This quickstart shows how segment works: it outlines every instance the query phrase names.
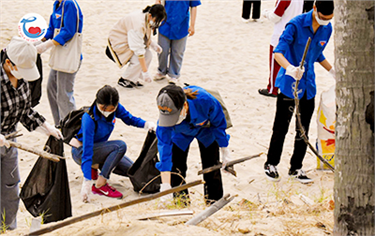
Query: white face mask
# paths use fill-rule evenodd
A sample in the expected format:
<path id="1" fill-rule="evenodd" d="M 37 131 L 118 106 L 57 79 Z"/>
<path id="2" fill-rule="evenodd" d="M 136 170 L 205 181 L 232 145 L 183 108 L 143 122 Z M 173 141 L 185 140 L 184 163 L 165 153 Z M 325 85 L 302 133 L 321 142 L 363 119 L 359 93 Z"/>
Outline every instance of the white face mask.
<path id="1" fill-rule="evenodd" d="M 315 18 L 318 24 L 324 26 L 328 25 L 330 21 L 331 20 L 322 20 L 318 17 L 318 13 L 319 12 L 315 11 Z"/>
<path id="2" fill-rule="evenodd" d="M 102 115 L 107 118 L 109 116 L 113 113 L 116 109 L 113 111 L 107 112 L 109 111 L 102 111 L 97 104 L 97 108 Z"/>
<path id="3" fill-rule="evenodd" d="M 186 119 L 187 113 L 185 109 L 185 106 L 180 113 L 179 118 L 176 124 L 177 125 L 181 123 L 182 123 L 182 121 Z"/>
<path id="4" fill-rule="evenodd" d="M 19 71 L 14 70 L 10 70 L 10 73 L 17 79 L 21 79 L 23 77 Z"/>

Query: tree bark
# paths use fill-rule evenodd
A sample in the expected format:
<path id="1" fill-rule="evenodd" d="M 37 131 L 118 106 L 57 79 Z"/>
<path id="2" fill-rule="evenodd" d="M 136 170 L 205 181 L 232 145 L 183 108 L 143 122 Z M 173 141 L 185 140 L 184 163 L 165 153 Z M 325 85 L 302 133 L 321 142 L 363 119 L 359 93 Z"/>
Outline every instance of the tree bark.
<path id="1" fill-rule="evenodd" d="M 337 116 L 336 131 L 335 172 L 334 197 L 335 201 L 334 220 L 334 235 L 375 235 L 374 224 L 374 208 L 375 204 L 374 183 L 374 137 L 369 125 L 365 120 L 365 114 L 366 106 L 371 102 L 370 91 L 374 91 L 374 18 L 369 11 L 373 14 L 374 1 L 365 1 L 335 0 L 334 22 L 335 26 L 335 55 Z"/>

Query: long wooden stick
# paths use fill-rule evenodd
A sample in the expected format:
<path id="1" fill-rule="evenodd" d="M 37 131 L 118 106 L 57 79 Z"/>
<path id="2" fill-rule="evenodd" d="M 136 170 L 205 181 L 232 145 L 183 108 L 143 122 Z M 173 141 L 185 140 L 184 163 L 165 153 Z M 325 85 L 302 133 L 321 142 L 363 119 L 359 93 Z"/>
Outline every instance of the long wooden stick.
<path id="1" fill-rule="evenodd" d="M 228 162 L 226 166 L 229 167 L 242 162 L 258 157 L 264 153 L 260 153 L 252 156 L 251 156 L 238 159 Z M 222 168 L 222 167 L 221 163 L 220 165 L 216 165 L 199 171 L 198 174 L 199 175 L 208 173 Z"/>
<path id="2" fill-rule="evenodd" d="M 77 217 L 73 218 L 52 226 L 33 232 L 28 235 L 40 235 L 51 232 L 55 230 L 72 224 L 78 222 L 97 216 L 108 213 L 133 205 L 152 200 L 172 193 L 181 191 L 188 188 L 204 183 L 204 181 L 200 180 L 198 180 L 193 182 L 183 185 L 161 192 L 153 194 L 143 197 L 127 202 L 117 205 L 106 208 L 96 211 Z"/>
<path id="3" fill-rule="evenodd" d="M 175 211 L 160 212 L 148 215 L 149 216 L 143 216 L 139 218 L 136 219 L 138 220 L 152 220 L 157 219 L 161 217 L 181 216 L 184 215 L 193 215 L 193 211 L 191 210 L 173 210 Z"/>
<path id="4" fill-rule="evenodd" d="M 196 225 L 198 224 L 221 209 L 222 208 L 236 197 L 237 195 L 230 197 L 230 194 L 227 194 L 222 198 L 212 205 L 205 210 L 201 212 L 193 218 L 189 220 L 189 221 L 184 224 L 188 225 Z"/>
<path id="5" fill-rule="evenodd" d="M 60 159 L 65 159 L 65 158 L 60 156 L 43 151 L 37 150 L 34 148 L 25 146 L 24 144 L 16 143 L 18 142 L 8 141 L 11 146 L 37 155 L 55 162 L 59 162 Z"/>

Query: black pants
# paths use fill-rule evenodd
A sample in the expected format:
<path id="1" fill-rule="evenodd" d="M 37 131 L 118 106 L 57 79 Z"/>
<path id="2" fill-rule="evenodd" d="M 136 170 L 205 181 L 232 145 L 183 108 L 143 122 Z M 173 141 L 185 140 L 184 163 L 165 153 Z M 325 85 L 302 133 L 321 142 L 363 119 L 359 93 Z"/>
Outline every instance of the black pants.
<path id="1" fill-rule="evenodd" d="M 205 182 L 204 189 L 205 198 L 207 203 L 220 199 L 223 195 L 223 191 L 221 174 L 220 170 L 218 170 L 202 175 Z M 203 169 L 219 164 L 219 148 L 218 144 L 215 140 L 210 146 L 206 147 L 200 142 L 198 141 L 201 156 L 202 166 Z M 185 179 L 187 168 L 187 159 L 189 148 L 185 151 L 181 150 L 177 145 L 173 144 L 172 153 L 172 160 L 173 164 L 172 168 L 172 172 L 176 172 L 181 174 Z M 171 179 L 171 187 L 180 186 L 178 185 L 185 183 L 181 178 L 182 177 L 172 174 Z M 180 195 L 188 197 L 188 190 L 186 189 L 174 195 L 176 196 Z"/>
<path id="2" fill-rule="evenodd" d="M 277 99 L 277 105 L 276 114 L 273 127 L 273 132 L 270 143 L 266 164 L 277 165 L 279 164 L 283 147 L 284 141 L 289 128 L 290 121 L 294 112 L 295 102 L 294 104 L 294 99 L 289 98 L 283 94 L 279 92 Z M 303 160 L 306 153 L 307 145 L 301 137 L 301 133 L 297 125 L 297 119 L 296 122 L 296 133 L 293 154 L 290 161 L 291 170 L 301 169 Z M 299 102 L 301 121 L 302 125 L 305 130 L 307 138 L 308 136 L 309 127 L 312 115 L 314 111 L 314 98 L 307 101 L 306 93 Z"/>
<path id="3" fill-rule="evenodd" d="M 257 0 L 253 1 L 244 0 L 243 3 L 242 14 L 242 18 L 244 19 L 248 19 L 250 18 L 251 6 L 253 6 L 252 17 L 252 19 L 259 19 L 260 17 L 261 4 L 261 0 Z"/>

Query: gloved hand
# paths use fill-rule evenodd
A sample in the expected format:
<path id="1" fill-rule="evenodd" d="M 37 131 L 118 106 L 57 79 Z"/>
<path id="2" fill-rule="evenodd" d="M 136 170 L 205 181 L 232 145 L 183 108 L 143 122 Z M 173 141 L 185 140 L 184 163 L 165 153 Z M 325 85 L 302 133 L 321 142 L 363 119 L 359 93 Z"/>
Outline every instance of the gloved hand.
<path id="1" fill-rule="evenodd" d="M 145 126 L 144 124 L 144 129 L 150 131 L 148 132 L 155 131 L 156 131 L 156 124 L 154 122 L 146 121 Z"/>
<path id="2" fill-rule="evenodd" d="M 37 127 L 35 130 L 38 132 L 44 133 L 45 134 L 49 136 L 50 135 L 51 135 L 58 139 L 62 139 L 64 138 L 62 134 L 58 129 L 51 125 L 46 121 L 45 121 L 42 126 Z"/>
<path id="3" fill-rule="evenodd" d="M 82 188 L 81 189 L 81 193 L 82 201 L 86 203 L 90 202 L 90 194 L 92 190 L 93 180 L 89 180 L 85 178 L 83 178 Z"/>
<path id="4" fill-rule="evenodd" d="M 40 40 L 33 42 L 33 44 L 35 47 L 43 43 L 41 40 Z"/>
<path id="5" fill-rule="evenodd" d="M 268 9 L 264 9 L 263 11 L 262 9 L 261 16 L 267 18 L 268 18 L 268 17 L 270 10 Z"/>
<path id="6" fill-rule="evenodd" d="M 220 147 L 220 154 L 222 161 L 223 168 L 225 168 L 225 167 L 230 160 L 231 162 L 230 152 L 228 148 L 229 147 Z"/>
<path id="7" fill-rule="evenodd" d="M 165 206 L 167 204 L 171 202 L 173 198 L 173 194 L 172 193 L 161 197 L 160 200 L 159 207 Z M 160 192 L 165 191 L 171 189 L 171 185 L 168 183 L 162 183 L 160 186 Z"/>
<path id="8" fill-rule="evenodd" d="M 153 41 L 151 41 L 150 47 L 156 52 L 160 54 L 162 51 L 163 51 L 161 46 L 157 43 Z"/>
<path id="9" fill-rule="evenodd" d="M 333 67 L 329 70 L 330 75 L 336 80 L 335 71 Z"/>
<path id="10" fill-rule="evenodd" d="M 152 81 L 150 74 L 149 75 L 148 71 L 144 72 L 142 72 L 142 77 L 145 82 L 149 83 L 153 82 Z"/>
<path id="11" fill-rule="evenodd" d="M 300 80 L 302 77 L 305 69 L 304 68 L 303 66 L 302 69 L 298 66 L 299 67 L 292 66 L 294 65 L 290 65 L 286 68 L 286 72 L 285 74 L 290 76 L 296 80 Z"/>
<path id="12" fill-rule="evenodd" d="M 42 54 L 43 53 L 49 49 L 54 46 L 54 44 L 52 40 L 48 40 L 36 46 L 37 52 L 38 54 Z"/>
<path id="13" fill-rule="evenodd" d="M 0 146 L 4 146 L 8 148 L 10 147 L 10 143 L 6 140 L 4 135 L 0 134 Z"/>
<path id="14" fill-rule="evenodd" d="M 262 16 L 266 18 L 272 22 L 275 23 L 279 22 L 281 19 L 281 17 L 275 14 L 273 10 L 266 9 L 262 11 Z"/>

